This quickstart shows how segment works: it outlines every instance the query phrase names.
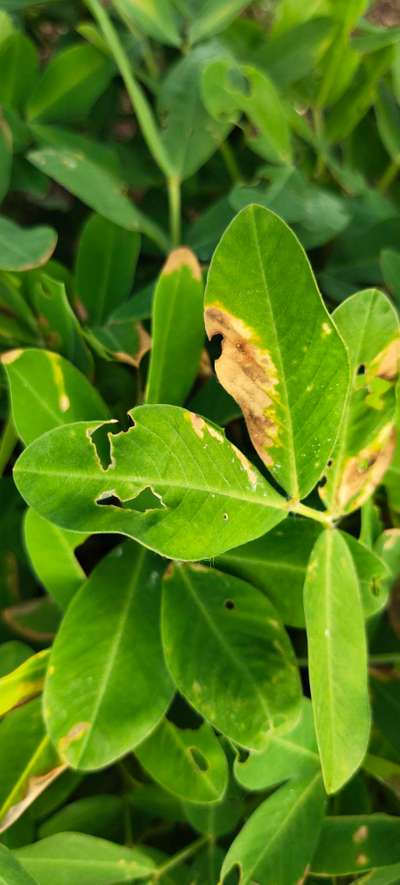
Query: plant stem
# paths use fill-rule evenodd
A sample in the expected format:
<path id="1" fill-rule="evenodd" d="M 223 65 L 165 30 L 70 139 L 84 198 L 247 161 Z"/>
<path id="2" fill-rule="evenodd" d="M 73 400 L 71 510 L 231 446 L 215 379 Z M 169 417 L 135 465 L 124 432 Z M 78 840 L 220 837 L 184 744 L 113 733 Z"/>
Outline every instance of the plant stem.
<path id="1" fill-rule="evenodd" d="M 2 476 L 12 454 L 18 439 L 11 417 L 9 417 L 5 424 L 0 442 L 0 476 Z"/>
<path id="2" fill-rule="evenodd" d="M 99 0 L 84 0 L 87 6 L 97 21 L 114 58 L 121 75 L 142 130 L 143 136 L 153 157 L 166 176 L 171 175 L 171 164 L 162 142 L 152 110 L 140 86 L 133 76 L 130 63 L 116 31 L 106 11 Z"/>
<path id="3" fill-rule="evenodd" d="M 324 512 L 315 509 L 301 503 L 301 502 L 291 505 L 289 501 L 289 509 L 291 513 L 302 515 L 320 523 L 328 527 L 333 527 L 334 523 L 332 516 Z"/>
<path id="4" fill-rule="evenodd" d="M 381 193 L 385 193 L 388 189 L 396 177 L 399 171 L 399 162 L 394 160 L 390 163 L 389 163 L 384 173 L 381 178 L 378 182 L 377 187 Z"/>
<path id="5" fill-rule="evenodd" d="M 313 114 L 314 130 L 317 138 L 318 152 L 314 175 L 317 179 L 321 176 L 325 167 L 325 160 L 324 153 L 322 150 L 323 126 L 323 116 L 320 107 L 313 108 Z"/>
<path id="6" fill-rule="evenodd" d="M 153 880 L 156 881 L 160 879 L 164 874 L 182 863 L 194 854 L 208 842 L 210 837 L 208 836 L 202 836 L 186 848 L 179 852 L 155 870 L 155 871 L 152 875 Z"/>
<path id="7" fill-rule="evenodd" d="M 180 179 L 175 176 L 171 176 L 167 178 L 169 205 L 170 229 L 170 235 L 172 247 L 175 248 L 180 244 L 181 236 L 181 184 Z"/>
<path id="8" fill-rule="evenodd" d="M 233 183 L 239 182 L 243 180 L 240 169 L 237 162 L 235 155 L 229 142 L 226 141 L 221 143 L 219 149 L 222 156 L 224 160 L 226 168 L 230 176 Z"/>
<path id="9" fill-rule="evenodd" d="M 382 654 L 370 655 L 368 659 L 368 666 L 377 666 L 400 665 L 400 653 L 384 653 Z M 299 667 L 304 668 L 308 668 L 308 658 L 304 657 L 300 657 L 296 659 Z"/>

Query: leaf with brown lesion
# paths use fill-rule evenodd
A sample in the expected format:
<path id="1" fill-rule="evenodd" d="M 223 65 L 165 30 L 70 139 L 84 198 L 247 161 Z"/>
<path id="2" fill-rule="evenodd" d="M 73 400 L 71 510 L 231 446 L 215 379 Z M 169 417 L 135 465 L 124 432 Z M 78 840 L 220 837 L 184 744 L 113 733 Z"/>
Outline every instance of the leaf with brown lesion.
<path id="1" fill-rule="evenodd" d="M 254 332 L 237 317 L 224 310 L 221 305 L 207 305 L 205 312 L 205 324 L 207 334 L 210 340 L 216 335 L 222 335 L 222 353 L 214 365 L 218 379 L 227 392 L 235 399 L 242 411 L 253 443 L 260 457 L 267 466 L 273 466 L 274 460 L 269 450 L 279 444 L 279 428 L 275 405 L 279 394 L 277 388 L 279 384 L 278 372 L 269 353 L 256 344 Z"/>
<path id="2" fill-rule="evenodd" d="M 398 315 L 383 292 L 371 289 L 357 293 L 342 304 L 335 312 L 334 316 L 349 350 L 352 370 L 352 389 L 343 418 L 337 443 L 326 471 L 326 483 L 320 487 L 320 497 L 333 515 L 338 516 L 354 511 L 370 497 L 381 482 L 392 461 L 396 446 L 396 384 L 399 374 L 400 346 L 400 329 Z"/>

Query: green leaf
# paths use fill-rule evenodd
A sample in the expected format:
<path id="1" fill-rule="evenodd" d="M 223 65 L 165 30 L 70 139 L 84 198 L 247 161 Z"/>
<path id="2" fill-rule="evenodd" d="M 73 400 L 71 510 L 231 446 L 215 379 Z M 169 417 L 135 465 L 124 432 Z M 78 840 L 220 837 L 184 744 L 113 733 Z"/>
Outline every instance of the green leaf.
<path id="1" fill-rule="evenodd" d="M 135 271 L 140 249 L 140 235 L 134 231 L 125 230 L 100 215 L 91 215 L 85 224 L 81 235 L 77 254 L 75 278 L 76 295 L 75 300 L 79 315 L 93 325 L 102 324 L 117 307 L 128 298 L 131 293 Z"/>
<path id="2" fill-rule="evenodd" d="M 77 318 L 67 298 L 64 282 L 42 273 L 33 275 L 32 280 L 32 293 L 31 298 L 36 311 L 38 324 L 44 341 L 49 350 L 56 350 L 73 363 L 85 374 L 90 374 L 93 370 L 93 362 Z"/>
<path id="3" fill-rule="evenodd" d="M 2 716 L 10 710 L 41 693 L 48 662 L 49 650 L 43 650 L 31 656 L 14 670 L 8 674 L 0 678 L 0 716 Z"/>
<path id="4" fill-rule="evenodd" d="M 9 713 L 0 724 L 0 753 L 2 761 L 2 777 L 0 787 L 0 832 L 4 831 L 14 823 L 40 794 L 61 774 L 65 767 L 60 761 L 55 750 L 45 732 L 41 709 L 41 700 L 37 698 Z"/>
<path id="5" fill-rule="evenodd" d="M 380 290 L 366 289 L 345 300 L 335 311 L 334 318 L 347 346 L 350 358 L 352 381 L 351 395 L 345 409 L 337 442 L 326 473 L 327 481 L 320 489 L 320 496 L 331 512 L 337 516 L 354 510 L 366 501 L 380 482 L 390 463 L 394 452 L 396 405 L 395 387 L 398 376 L 400 349 L 400 326 L 397 314 L 387 297 Z"/>
<path id="6" fill-rule="evenodd" d="M 26 446 L 47 431 L 60 425 L 89 419 L 110 417 L 108 409 L 97 391 L 75 366 L 55 352 L 37 349 L 12 350 L 1 356 L 9 386 L 13 420 L 18 434 Z M 29 401 L 30 409 L 26 408 Z"/>
<path id="7" fill-rule="evenodd" d="M 320 768 L 319 758 L 316 740 L 311 702 L 304 697 L 300 718 L 293 730 L 283 735 L 271 735 L 268 739 L 266 746 L 261 753 L 253 752 L 243 762 L 237 756 L 234 766 L 234 772 L 239 784 L 249 790 L 262 790 L 273 787 L 289 779 L 300 779 L 311 778 Z"/>
<path id="8" fill-rule="evenodd" d="M 326 126 L 324 135 L 329 143 L 334 144 L 349 136 L 374 102 L 380 80 L 391 65 L 393 56 L 392 47 L 388 46 L 373 53 L 363 61 L 358 69 L 354 78 L 344 93 L 327 114 Z"/>
<path id="9" fill-rule="evenodd" d="M 385 285 L 393 297 L 398 307 L 400 307 L 400 253 L 393 249 L 383 249 L 380 258 L 382 272 Z"/>
<path id="10" fill-rule="evenodd" d="M 124 801 L 122 796 L 116 796 L 108 794 L 100 794 L 92 796 L 86 796 L 77 799 L 65 805 L 41 823 L 38 834 L 40 839 L 59 833 L 70 832 L 86 833 L 93 836 L 106 837 L 118 836 L 120 829 L 119 824 L 124 811 Z"/>
<path id="11" fill-rule="evenodd" d="M 386 674 L 381 678 L 371 678 L 371 695 L 374 723 L 394 750 L 397 755 L 400 754 L 400 737 L 399 730 L 397 726 L 400 712 L 400 683 L 397 677 L 396 670 L 391 674 Z"/>
<path id="12" fill-rule="evenodd" d="M 364 621 L 358 577 L 348 548 L 341 533 L 329 528 L 321 533 L 312 552 L 307 572 L 304 590 L 304 603 L 307 631 L 310 680 L 316 731 L 325 786 L 328 793 L 334 793 L 344 785 L 360 765 L 367 749 L 370 727 L 367 675 L 367 652 Z"/>
<path id="13" fill-rule="evenodd" d="M 229 551 L 216 559 L 216 564 L 219 569 L 242 578 L 260 589 L 268 596 L 278 612 L 282 621 L 288 625 L 301 628 L 305 626 L 303 603 L 303 589 L 307 565 L 312 548 L 320 532 L 320 528 L 309 520 L 289 519 L 262 537 Z"/>
<path id="14" fill-rule="evenodd" d="M 228 772 L 226 758 L 217 738 L 210 727 L 205 722 L 197 729 L 178 728 L 175 724 L 167 719 L 163 719 L 146 741 L 135 749 L 135 755 L 148 774 L 165 789 L 181 798 L 198 803 L 218 802 L 226 791 Z"/>
<path id="15" fill-rule="evenodd" d="M 212 259 L 205 295 L 205 319 L 208 336 L 223 334 L 222 354 L 215 364 L 219 381 L 241 406 L 252 441 L 258 453 L 282 487 L 293 497 L 305 496 L 317 482 L 332 450 L 346 399 L 348 384 L 348 364 L 346 350 L 324 306 L 306 256 L 294 235 L 277 216 L 260 206 L 250 206 L 238 215 L 227 229 Z"/>
<path id="16" fill-rule="evenodd" d="M 38 885 L 70 885 L 74 882 L 84 885 L 110 885 L 146 878 L 152 874 L 155 864 L 148 853 L 142 848 L 128 848 L 91 836 L 78 833 L 61 833 L 41 840 L 32 845 L 28 845 L 15 851 L 14 855 L 23 867 L 33 876 Z"/>
<path id="17" fill-rule="evenodd" d="M 245 808 L 242 794 L 234 781 L 230 779 L 225 795 L 221 801 L 211 804 L 197 804 L 189 800 L 182 803 L 186 819 L 192 828 L 198 832 L 209 837 L 211 845 L 215 844 L 221 836 L 225 836 L 235 829 L 243 816 Z M 201 885 L 201 880 L 197 885 Z"/>
<path id="18" fill-rule="evenodd" d="M 9 188 L 12 164 L 13 140 L 11 129 L 5 119 L 0 114 L 0 204 L 7 193 Z"/>
<path id="19" fill-rule="evenodd" d="M 114 65 L 106 56 L 88 44 L 77 45 L 67 48 L 51 58 L 27 103 L 27 118 L 32 121 L 58 122 L 64 123 L 84 119 L 98 98 L 109 84 L 114 71 Z"/>
<path id="20" fill-rule="evenodd" d="M 24 107 L 31 91 L 34 86 L 38 76 L 38 52 L 33 42 L 21 32 L 13 31 L 5 40 L 0 43 L 0 63 L 2 74 L 0 86 L 0 102 L 7 107 L 13 107 L 19 111 Z"/>
<path id="21" fill-rule="evenodd" d="M 185 400 L 197 375 L 204 338 L 203 309 L 203 288 L 200 267 L 194 254 L 184 246 L 171 252 L 159 278 L 155 291 L 152 310 L 152 347 L 147 380 L 146 399 L 147 403 L 166 403 L 181 405 Z"/>
<path id="22" fill-rule="evenodd" d="M 105 325 L 86 330 L 86 337 L 94 351 L 104 360 L 118 361 L 137 368 L 140 364 L 142 359 L 151 347 L 151 339 L 141 323 L 118 317 L 114 315 L 109 318 Z"/>
<path id="23" fill-rule="evenodd" d="M 1 885 L 37 885 L 32 877 L 28 874 L 11 853 L 4 845 L 0 845 L 0 879 Z"/>
<path id="24" fill-rule="evenodd" d="M 10 640 L 0 645 L 0 677 L 5 676 L 21 665 L 25 661 L 33 654 L 32 650 L 25 644 L 17 640 Z"/>
<path id="25" fill-rule="evenodd" d="M 180 559 L 197 559 L 214 556 L 265 532 L 283 519 L 287 512 L 286 503 L 233 445 L 215 427 L 192 413 L 176 406 L 139 406 L 129 412 L 135 424 L 127 432 L 109 437 L 111 469 L 106 470 L 98 459 L 93 435 L 99 427 L 98 423 L 82 423 L 56 429 L 32 443 L 20 457 L 15 468 L 15 482 L 26 501 L 43 516 L 64 528 L 85 532 L 118 532 L 133 537 L 161 554 Z M 147 506 L 141 513 L 138 495 L 151 489 Z M 117 497 L 123 506 L 114 506 Z"/>
<path id="26" fill-rule="evenodd" d="M 203 69 L 210 59 L 215 56 L 216 51 L 214 45 L 204 44 L 191 51 L 188 55 L 177 62 L 164 79 L 158 94 L 158 109 L 161 120 L 166 120 L 161 135 L 162 144 L 166 153 L 170 157 L 173 173 L 180 180 L 185 179 L 192 175 L 207 161 L 227 135 L 231 127 L 229 123 L 216 121 L 207 111 L 202 100 L 201 91 L 201 78 Z"/>
<path id="27" fill-rule="evenodd" d="M 144 215 L 125 195 L 123 183 L 88 154 L 69 148 L 49 148 L 28 152 L 28 158 L 32 164 L 61 185 L 98 213 L 121 227 L 131 231 L 142 231 L 162 249 L 167 249 L 167 239 L 160 227 Z"/>
<path id="28" fill-rule="evenodd" d="M 85 580 L 85 574 L 75 555 L 75 549 L 86 541 L 87 535 L 68 531 L 61 529 L 42 517 L 35 511 L 29 508 L 26 513 L 24 524 L 24 539 L 27 552 L 34 571 L 40 582 L 61 608 L 66 609 L 75 593 Z"/>
<path id="29" fill-rule="evenodd" d="M 376 119 L 379 133 L 383 143 L 390 156 L 395 163 L 400 163 L 400 110 L 395 98 L 392 93 L 383 82 L 380 86 L 375 106 Z"/>
<path id="30" fill-rule="evenodd" d="M 203 98 L 210 113 L 218 119 L 235 119 L 235 115 L 240 111 L 245 113 L 251 125 L 251 130 L 247 138 L 249 146 L 264 158 L 273 162 L 292 163 L 291 137 L 286 108 L 273 82 L 265 73 L 250 65 L 238 65 L 228 59 L 219 59 L 210 63 L 204 72 L 202 84 Z"/>
<path id="31" fill-rule="evenodd" d="M 128 0 L 113 0 L 113 5 L 128 25 L 133 25 L 133 30 L 139 29 L 161 43 L 178 47 L 181 42 L 179 27 L 179 18 L 176 12 L 175 4 L 169 0 L 137 0 L 133 3 Z"/>
<path id="32" fill-rule="evenodd" d="M 209 36 L 217 33 L 226 27 L 245 7 L 249 5 L 249 0 L 204 0 L 204 2 L 198 3 L 189 32 L 190 41 L 194 43 L 202 40 Z"/>
<path id="33" fill-rule="evenodd" d="M 400 874 L 400 863 L 382 867 L 381 868 L 373 870 L 361 879 L 357 880 L 361 885 L 398 885 Z"/>
<path id="34" fill-rule="evenodd" d="M 86 583 L 71 602 L 54 643 L 44 694 L 44 713 L 48 731 L 62 758 L 73 767 L 84 770 L 97 769 L 109 764 L 142 741 L 156 725 L 166 710 L 172 695 L 172 685 L 164 666 L 159 629 L 160 583 L 160 563 L 148 552 L 130 542 L 112 551 L 95 569 Z M 110 594 L 110 583 L 116 587 L 117 593 Z"/>
<path id="35" fill-rule="evenodd" d="M 383 814 L 353 815 L 341 817 L 327 817 L 323 825 L 320 840 L 311 867 L 314 874 L 328 876 L 344 876 L 361 873 L 374 867 L 398 863 L 400 859 L 399 839 L 400 835 L 400 821 L 398 817 Z"/>
<path id="36" fill-rule="evenodd" d="M 180 692 L 214 726 L 240 745 L 258 750 L 263 748 L 274 730 L 289 731 L 299 716 L 301 699 L 299 675 L 290 641 L 271 604 L 260 592 L 241 580 L 199 565 L 185 566 L 174 563 L 164 579 L 162 618 L 162 638 L 167 665 Z M 190 644 L 187 640 L 187 630 L 190 623 Z"/>
<path id="37" fill-rule="evenodd" d="M 8 271 L 25 271 L 45 264 L 53 253 L 57 242 L 57 234 L 52 228 L 43 226 L 31 228 L 23 228 L 7 218 L 1 216 L 0 221 L 0 269 Z"/>
<path id="38" fill-rule="evenodd" d="M 316 773 L 312 779 L 305 779 L 289 782 L 264 801 L 249 818 L 229 849 L 222 866 L 220 882 L 223 885 L 230 871 L 238 867 L 240 875 L 240 885 L 250 885 L 254 882 L 274 882 L 274 885 L 293 885 L 302 878 L 313 856 L 323 819 L 325 806 L 325 798 L 320 774 Z"/>

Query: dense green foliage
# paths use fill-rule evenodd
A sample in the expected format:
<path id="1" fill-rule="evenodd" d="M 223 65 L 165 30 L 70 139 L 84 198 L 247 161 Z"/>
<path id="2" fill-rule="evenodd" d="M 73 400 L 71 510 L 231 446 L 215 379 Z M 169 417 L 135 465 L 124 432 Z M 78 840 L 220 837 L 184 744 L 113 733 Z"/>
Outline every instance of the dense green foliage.
<path id="1" fill-rule="evenodd" d="M 397 441 L 400 341 L 400 19 L 395 4 L 357 0 L 83 0 L 0 0 L 0 522 L 0 883 L 7 885 L 110 885 L 137 881 L 153 885 L 291 885 L 310 883 L 393 885 L 400 883 L 400 448 Z"/>

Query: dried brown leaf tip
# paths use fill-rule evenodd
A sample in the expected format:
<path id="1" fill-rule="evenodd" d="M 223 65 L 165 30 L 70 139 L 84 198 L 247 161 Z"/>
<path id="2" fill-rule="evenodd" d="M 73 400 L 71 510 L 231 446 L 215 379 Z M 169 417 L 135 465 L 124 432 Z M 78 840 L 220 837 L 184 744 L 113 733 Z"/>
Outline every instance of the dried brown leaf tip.
<path id="1" fill-rule="evenodd" d="M 201 278 L 201 269 L 196 257 L 191 250 L 186 247 L 179 247 L 170 253 L 162 270 L 162 275 L 168 275 L 185 267 L 189 269 L 194 279 L 200 282 Z"/>
<path id="2" fill-rule="evenodd" d="M 4 831 L 10 827 L 48 786 L 62 773 L 67 769 L 66 764 L 60 764 L 44 774 L 37 776 L 33 776 L 28 779 L 26 789 L 21 799 L 10 807 L 0 822 L 0 833 Z"/>
<path id="3" fill-rule="evenodd" d="M 370 496 L 381 481 L 392 460 L 396 443 L 396 434 L 393 424 L 390 423 L 384 426 L 374 441 L 363 449 L 356 455 L 349 458 L 344 467 L 341 483 L 338 487 L 336 495 L 335 508 L 339 513 L 343 513 L 349 508 L 354 509 L 360 507 Z"/>
<path id="4" fill-rule="evenodd" d="M 367 379 L 377 377 L 389 381 L 393 381 L 398 377 L 400 366 L 400 338 L 396 337 L 381 353 L 379 353 L 375 358 L 371 364 L 367 375 Z"/>
<path id="5" fill-rule="evenodd" d="M 268 467 L 275 463 L 269 449 L 279 445 L 278 434 L 279 429 L 276 415 L 277 387 L 279 383 L 277 370 L 268 352 L 257 345 L 253 331 L 239 319 L 217 305 L 211 305 L 205 309 L 205 325 L 209 339 L 216 335 L 223 335 L 221 355 L 215 364 L 216 374 L 223 387 L 236 401 L 242 410 L 252 442 L 261 458 Z"/>
<path id="6" fill-rule="evenodd" d="M 134 354 L 130 354 L 124 351 L 115 351 L 114 355 L 117 360 L 132 366 L 138 368 L 144 355 L 151 349 L 151 338 L 143 326 L 135 323 L 133 326 L 133 334 L 137 334 L 138 342 L 137 349 Z"/>

